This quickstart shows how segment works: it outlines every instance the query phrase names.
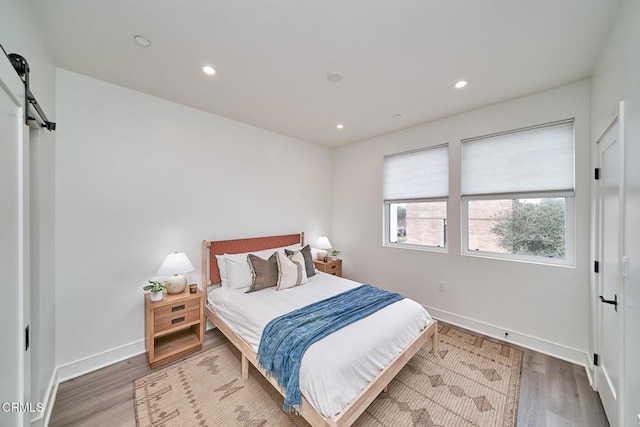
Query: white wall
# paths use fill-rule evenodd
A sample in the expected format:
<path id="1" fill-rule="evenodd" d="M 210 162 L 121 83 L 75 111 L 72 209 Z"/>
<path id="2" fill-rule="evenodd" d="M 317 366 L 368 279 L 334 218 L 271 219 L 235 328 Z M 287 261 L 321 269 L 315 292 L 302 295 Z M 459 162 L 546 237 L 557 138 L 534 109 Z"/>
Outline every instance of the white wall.
<path id="1" fill-rule="evenodd" d="M 46 401 L 55 383 L 55 369 L 54 286 L 54 190 L 55 168 L 55 132 L 31 130 L 31 149 L 32 159 L 37 161 L 32 167 L 32 188 L 33 192 L 31 200 L 32 216 L 31 230 L 32 234 L 31 275 L 31 401 L 52 404 Z M 45 40 L 39 30 L 39 24 L 35 19 L 31 3 L 19 0 L 3 0 L 0 9 L 0 42 L 9 53 L 18 53 L 27 59 L 31 68 L 30 79 L 31 89 L 50 120 L 55 121 L 55 68 Z M 32 418 L 38 423 L 42 422 L 42 414 L 35 413 Z"/>
<path id="2" fill-rule="evenodd" d="M 189 282 L 201 284 L 201 241 L 304 232 L 309 242 L 320 233 L 329 233 L 331 209 L 330 188 L 316 183 L 331 176 L 331 155 L 329 149 L 297 140 L 67 71 L 57 69 L 57 108 L 59 125 L 56 166 L 56 314 L 56 352 L 62 380 L 143 351 L 144 315 L 142 287 L 153 275 L 169 251 L 185 251 L 197 269 L 186 275 Z"/>
<path id="3" fill-rule="evenodd" d="M 636 0 L 624 0 L 619 15 L 592 77 L 592 102 L 591 107 L 592 129 L 592 141 L 597 140 L 617 113 L 619 101 L 625 100 L 627 112 L 624 131 L 625 155 L 625 231 L 624 254 L 629 257 L 629 279 L 624 282 L 624 303 L 623 312 L 626 327 L 624 335 L 625 386 L 622 394 L 625 402 L 621 425 L 634 426 L 639 422 L 640 406 L 640 336 L 637 329 L 640 324 L 640 222 L 638 218 L 640 211 L 640 169 L 637 164 L 640 157 L 640 55 L 640 3 Z"/>
<path id="4" fill-rule="evenodd" d="M 590 140 L 589 117 L 589 81 L 583 81 L 555 89 L 508 101 L 337 149 L 334 154 L 333 219 L 331 242 L 343 252 L 343 266 L 345 275 L 356 280 L 379 285 L 404 294 L 427 306 L 435 317 L 503 338 L 508 330 L 510 340 L 585 365 L 589 271 L 589 155 Z M 460 141 L 466 138 L 564 119 L 575 117 L 576 147 L 576 257 L 575 268 L 481 258 L 461 255 L 460 218 Z M 382 247 L 382 160 L 384 155 L 444 143 L 450 143 L 449 254 Z M 437 281 L 444 281 L 446 289 L 443 293 L 437 291 Z"/>

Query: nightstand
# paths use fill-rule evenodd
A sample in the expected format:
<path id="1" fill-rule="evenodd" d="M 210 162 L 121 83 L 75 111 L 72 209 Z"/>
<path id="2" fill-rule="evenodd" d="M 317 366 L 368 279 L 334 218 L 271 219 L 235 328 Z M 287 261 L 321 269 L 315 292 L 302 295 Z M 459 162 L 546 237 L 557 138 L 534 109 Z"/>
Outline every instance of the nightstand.
<path id="1" fill-rule="evenodd" d="M 199 350 L 202 346 L 205 320 L 204 315 L 204 293 L 199 290 L 195 293 L 190 293 L 188 286 L 183 293 L 175 294 L 166 294 L 163 300 L 155 302 L 150 301 L 150 293 L 145 294 L 145 328 L 146 346 L 149 363 L 154 368 L 176 360 Z"/>
<path id="2" fill-rule="evenodd" d="M 340 277 L 342 277 L 342 260 L 338 259 L 334 261 L 330 259 L 326 262 L 324 261 L 315 259 L 314 262 L 315 268 L 323 272 Z"/>

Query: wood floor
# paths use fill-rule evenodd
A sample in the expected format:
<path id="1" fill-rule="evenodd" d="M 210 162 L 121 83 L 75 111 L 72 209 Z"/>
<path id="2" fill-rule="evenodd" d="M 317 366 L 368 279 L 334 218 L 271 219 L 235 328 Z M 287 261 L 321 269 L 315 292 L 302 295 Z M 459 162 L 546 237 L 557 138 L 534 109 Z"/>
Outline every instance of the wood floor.
<path id="1" fill-rule="evenodd" d="M 599 427 L 608 425 L 599 397 L 590 387 L 584 368 L 531 350 L 523 349 L 525 353 L 523 363 L 521 388 L 518 412 L 518 427 Z M 133 380 L 143 376 L 151 371 L 145 355 L 143 354 L 60 384 L 50 423 L 51 427 L 87 426 L 132 427 L 136 425 L 133 402 Z M 203 351 L 229 341 L 216 329 L 206 332 Z"/>

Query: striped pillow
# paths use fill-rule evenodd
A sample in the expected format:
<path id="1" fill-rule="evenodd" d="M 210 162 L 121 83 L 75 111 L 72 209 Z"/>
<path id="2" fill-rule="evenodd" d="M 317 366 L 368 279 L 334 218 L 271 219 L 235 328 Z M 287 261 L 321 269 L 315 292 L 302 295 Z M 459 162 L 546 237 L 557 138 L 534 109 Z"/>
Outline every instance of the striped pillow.
<path id="1" fill-rule="evenodd" d="M 289 258 L 282 253 L 278 252 L 277 257 L 278 273 L 277 290 L 285 289 L 294 287 L 308 282 L 306 274 L 306 269 L 304 263 L 304 259 L 301 253 L 297 252 Z"/>
<path id="2" fill-rule="evenodd" d="M 307 277 L 309 278 L 315 275 L 316 273 L 310 246 L 308 244 L 298 251 L 303 255 L 305 263 Z M 286 249 L 285 250 L 286 255 L 290 257 L 296 252 L 292 250 Z"/>

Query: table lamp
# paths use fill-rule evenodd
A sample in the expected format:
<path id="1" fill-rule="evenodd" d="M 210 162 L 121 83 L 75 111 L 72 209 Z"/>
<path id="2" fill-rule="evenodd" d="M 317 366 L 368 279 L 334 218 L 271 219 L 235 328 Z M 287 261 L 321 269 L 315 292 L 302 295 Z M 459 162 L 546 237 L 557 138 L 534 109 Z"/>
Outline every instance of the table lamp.
<path id="1" fill-rule="evenodd" d="M 317 240 L 315 245 L 317 249 L 320 249 L 317 254 L 317 258 L 320 260 L 321 259 L 326 261 L 328 254 L 326 250 L 332 248 L 332 246 L 327 236 L 319 236 Z"/>
<path id="2" fill-rule="evenodd" d="M 166 280 L 168 293 L 173 294 L 183 292 L 187 283 L 186 278 L 180 274 L 194 271 L 195 268 L 184 252 L 175 252 L 167 255 L 155 275 L 164 276 L 168 276 L 170 277 Z"/>

